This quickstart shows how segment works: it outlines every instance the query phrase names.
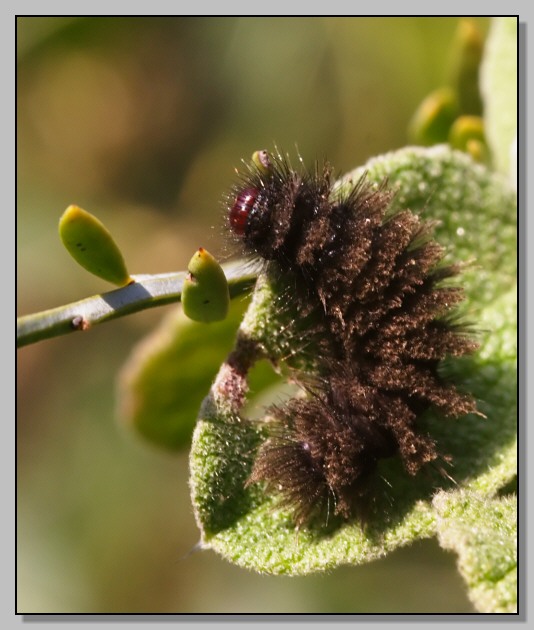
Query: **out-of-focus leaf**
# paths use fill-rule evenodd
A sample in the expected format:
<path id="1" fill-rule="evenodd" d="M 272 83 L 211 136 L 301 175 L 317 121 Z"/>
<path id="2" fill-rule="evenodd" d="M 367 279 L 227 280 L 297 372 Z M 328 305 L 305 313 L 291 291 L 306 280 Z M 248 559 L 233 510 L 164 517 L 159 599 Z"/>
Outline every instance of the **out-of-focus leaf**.
<path id="1" fill-rule="evenodd" d="M 149 442 L 170 450 L 184 449 L 189 445 L 199 407 L 220 365 L 232 347 L 236 331 L 247 305 L 247 301 L 241 297 L 233 301 L 227 318 L 223 321 L 209 324 L 194 322 L 185 316 L 181 308 L 174 309 L 161 323 L 159 327 L 136 347 L 120 374 L 118 392 L 118 409 L 120 421 Z"/>
<path id="2" fill-rule="evenodd" d="M 488 161 L 488 153 L 485 138 L 482 118 L 478 116 L 469 116 L 465 115 L 457 118 L 453 124 L 449 132 L 449 143 L 452 148 L 461 150 L 467 152 L 478 162 L 484 162 Z"/>
<path id="3" fill-rule="evenodd" d="M 436 90 L 427 96 L 420 105 L 416 111 L 410 123 L 408 132 L 411 141 L 417 144 L 429 146 L 447 141 L 449 130 L 459 112 L 457 97 L 453 89 L 448 87 L 444 87 Z"/>
<path id="4" fill-rule="evenodd" d="M 515 182 L 517 123 L 517 42 L 518 21 L 516 17 L 493 17 L 486 45 L 486 50 L 481 68 L 481 89 L 483 100 L 486 137 L 491 150 L 494 167 L 501 172 L 511 176 L 511 180 Z"/>
<path id="5" fill-rule="evenodd" d="M 458 98 L 460 114 L 465 115 L 482 115 L 482 108 L 481 97 L 479 87 L 479 70 L 484 48 L 484 36 L 477 24 L 472 19 L 464 19 L 459 22 L 455 40 L 452 47 L 453 61 L 451 65 L 451 84 Z"/>

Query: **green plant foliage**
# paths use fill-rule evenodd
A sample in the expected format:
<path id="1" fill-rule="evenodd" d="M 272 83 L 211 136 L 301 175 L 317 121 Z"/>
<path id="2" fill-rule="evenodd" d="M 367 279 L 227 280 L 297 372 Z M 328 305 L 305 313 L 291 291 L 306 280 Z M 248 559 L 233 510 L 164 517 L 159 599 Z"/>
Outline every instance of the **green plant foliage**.
<path id="1" fill-rule="evenodd" d="M 247 306 L 247 300 L 237 299 L 232 302 L 232 306 L 226 319 L 208 326 L 193 321 L 185 316 L 181 308 L 173 309 L 151 335 L 138 345 L 121 371 L 118 390 L 118 415 L 121 422 L 150 443 L 168 450 L 181 450 L 189 446 L 199 407 L 221 363 L 231 348 L 236 330 Z"/>
<path id="2" fill-rule="evenodd" d="M 69 190 L 127 202 L 150 232 L 172 212 L 173 248 L 187 247 L 190 218 L 196 231 L 213 223 L 214 202 L 232 169 L 252 137 L 274 138 L 281 147 L 290 147 L 297 137 L 302 156 L 337 155 L 336 164 L 360 164 L 379 147 L 401 147 L 414 96 L 444 85 L 449 94 L 428 100 L 426 115 L 414 120 L 412 141 L 428 146 L 443 141 L 498 170 L 502 178 L 447 147 L 400 151 L 368 162 L 369 178 L 398 187 L 396 202 L 440 221 L 435 232 L 452 260 L 464 260 L 465 318 L 473 323 L 482 345 L 474 358 L 450 361 L 442 367 L 478 397 L 484 415 L 445 422 L 429 415 L 422 420 L 454 461 L 448 470 L 458 485 L 431 470 L 412 481 L 395 460 L 382 462 L 383 490 L 366 531 L 357 524 L 296 531 L 291 520 L 260 487 L 243 486 L 264 433 L 260 422 L 264 407 L 279 400 L 283 375 L 272 373 L 270 358 L 280 367 L 296 358 L 290 318 L 276 312 L 281 289 L 272 278 L 260 276 L 251 300 L 239 296 L 232 301 L 227 319 L 206 326 L 189 320 L 181 308 L 173 308 L 158 328 L 135 349 L 120 376 L 117 399 L 123 432 L 175 456 L 191 446 L 191 496 L 204 547 L 236 565 L 262 573 L 299 575 L 368 562 L 421 538 L 433 538 L 456 555 L 473 604 L 483 612 L 513 612 L 516 593 L 515 520 L 516 440 L 516 200 L 507 187 L 515 178 L 517 19 L 494 18 L 480 68 L 480 36 L 464 21 L 458 30 L 448 81 L 430 85 L 427 78 L 442 76 L 443 53 L 455 20 L 436 18 L 209 18 L 205 19 L 43 18 L 18 19 L 21 137 L 21 200 L 29 307 L 33 310 L 49 299 L 52 285 L 37 278 L 55 278 L 62 263 L 49 256 L 46 209 Z M 353 576 L 351 569 L 304 580 L 272 580 L 208 562 L 198 571 L 163 570 L 191 544 L 188 498 L 179 494 L 178 506 L 167 498 L 179 488 L 157 482 L 182 473 L 183 458 L 165 458 L 146 475 L 136 449 L 122 449 L 107 421 L 105 388 L 112 377 L 109 356 L 90 378 L 76 378 L 66 397 L 50 395 L 67 374 L 64 361 L 48 361 L 47 379 L 33 378 L 55 346 L 47 344 L 25 352 L 21 378 L 40 386 L 26 398 L 26 421 L 39 417 L 39 457 L 35 457 L 36 429 L 19 431 L 23 511 L 18 606 L 27 612 L 57 611 L 252 610 L 259 604 L 275 612 L 309 610 L 360 612 L 403 606 L 453 607 L 437 565 L 425 563 L 415 599 L 387 596 L 396 576 L 412 585 L 418 553 L 410 571 L 391 554 L 385 588 L 377 588 L 372 570 Z M 247 375 L 249 391 L 243 407 L 235 411 L 221 390 L 210 385 L 234 342 L 237 333 L 260 344 L 262 353 Z M 106 280 L 121 285 L 131 281 L 119 251 L 103 262 Z M 475 130 L 457 135 L 455 127 L 463 114 L 478 114 L 482 95 L 484 147 Z M 160 236 L 157 232 L 138 249 L 139 264 L 159 264 Z M 92 337 L 79 336 L 89 351 L 83 363 L 100 366 Z M 368 584 L 339 592 L 342 577 Z M 83 423 L 60 422 L 73 408 Z M 358 169 L 339 184 L 348 187 L 364 170 Z M 109 346 L 121 352 L 122 327 Z M 85 267 L 94 274 L 103 266 L 98 258 Z M 184 538 L 185 549 L 176 548 L 176 538 Z M 135 99 L 144 89 L 152 99 Z M 223 579 L 229 570 L 238 581 Z M 485 31 L 485 17 L 475 21 Z M 482 87 L 475 83 L 481 68 Z"/>
<path id="3" fill-rule="evenodd" d="M 65 211 L 59 221 L 59 235 L 66 249 L 76 261 L 89 272 L 103 279 L 120 286 L 128 284 L 131 280 L 125 264 L 123 256 L 118 246 L 110 233 L 100 220 L 90 213 L 72 204 Z"/>
<path id="4" fill-rule="evenodd" d="M 484 162 L 488 161 L 487 151 L 482 117 L 476 116 L 464 115 L 457 118 L 454 122 L 449 131 L 448 141 L 452 148 L 458 149 L 467 152 L 477 161 Z"/>
<path id="5" fill-rule="evenodd" d="M 461 20 L 458 26 L 455 39 L 451 47 L 452 60 L 449 83 L 436 89 L 423 100 L 413 116 L 408 129 L 410 141 L 426 146 L 447 142 L 451 142 L 452 146 L 466 150 L 466 146 L 458 146 L 457 139 L 458 131 L 451 132 L 456 120 L 463 117 L 480 118 L 482 111 L 482 105 L 479 84 L 479 72 L 484 45 L 483 34 L 472 20 Z M 480 153 L 480 148 L 470 150 L 471 154 Z M 462 129 L 466 126 L 462 124 Z"/>
<path id="6" fill-rule="evenodd" d="M 475 115 L 480 116 L 482 112 L 482 105 L 479 87 L 479 71 L 484 49 L 484 38 L 483 34 L 474 21 L 469 19 L 464 19 L 459 22 L 455 40 L 452 46 L 452 52 L 453 60 L 451 64 L 451 73 L 450 82 L 458 96 L 460 112 L 464 115 Z"/>
<path id="7" fill-rule="evenodd" d="M 253 461 L 254 450 L 263 438 L 261 423 L 250 423 L 230 406 L 219 383 L 205 400 L 194 435 L 191 456 L 191 485 L 193 502 L 204 545 L 241 566 L 268 573 L 300 575 L 348 563 L 356 564 L 377 558 L 416 539 L 437 535 L 437 515 L 432 499 L 437 487 L 445 488 L 445 496 L 459 487 L 468 488 L 482 498 L 492 496 L 515 476 L 516 468 L 516 384 L 515 347 L 516 199 L 505 180 L 474 161 L 468 155 L 443 145 L 428 149 L 410 148 L 375 158 L 340 181 L 339 187 L 351 187 L 365 170 L 370 181 L 379 183 L 387 176 L 390 186 L 397 190 L 393 205 L 421 211 L 426 218 L 437 220 L 436 237 L 446 248 L 450 257 L 467 262 L 462 283 L 466 291 L 465 317 L 484 324 L 479 331 L 481 350 L 474 356 L 446 362 L 443 368 L 479 399 L 481 410 L 487 417 L 467 416 L 457 421 L 445 421 L 429 414 L 423 419 L 430 433 L 435 436 L 443 452 L 452 456 L 454 464 L 450 471 L 455 484 L 434 471 L 409 479 L 395 459 L 381 463 L 380 476 L 387 480 L 365 530 L 358 524 L 325 523 L 324 528 L 295 530 L 289 514 L 276 508 L 276 496 L 264 496 L 260 487 L 243 487 Z M 290 337 L 280 332 L 281 323 L 277 313 L 277 286 L 262 277 L 241 327 L 241 335 L 257 341 L 274 361 L 286 356 Z"/>
<path id="8" fill-rule="evenodd" d="M 422 213 L 424 217 L 440 221 L 435 229 L 436 239 L 447 249 L 447 259 L 468 262 L 461 280 L 466 292 L 466 306 L 472 316 L 478 318 L 480 308 L 489 304 L 515 286 L 517 265 L 516 198 L 505 178 L 474 162 L 468 155 L 445 146 L 437 146 L 426 149 L 408 148 L 370 160 L 365 167 L 357 169 L 342 180 L 345 185 L 357 180 L 366 169 L 371 179 L 378 182 L 386 178 L 397 191 L 393 204 L 395 208 L 406 207 Z"/>
<path id="9" fill-rule="evenodd" d="M 514 613 L 517 609 L 517 537 L 516 533 L 517 513 L 516 495 L 499 498 L 486 498 L 472 492 L 461 490 L 456 492 L 441 493 L 436 496 L 433 503 L 437 514 L 437 533 L 441 545 L 456 552 L 459 558 L 459 569 L 467 584 L 469 596 L 478 611 L 490 613 Z"/>
<path id="10" fill-rule="evenodd" d="M 257 449 L 265 437 L 261 420 L 250 421 L 246 415 L 253 409 L 253 397 L 245 398 L 249 374 L 233 374 L 229 363 L 223 363 L 207 397 L 203 401 L 190 448 L 191 495 L 203 547 L 211 549 L 238 565 L 264 574 L 304 575 L 343 565 L 368 562 L 421 538 L 437 537 L 442 547 L 456 551 L 460 570 L 468 586 L 470 598 L 480 612 L 510 612 L 516 608 L 515 504 L 512 497 L 499 497 L 499 493 L 512 485 L 517 473 L 516 278 L 517 266 L 516 197 L 504 167 L 497 173 L 480 162 L 486 161 L 485 119 L 460 114 L 478 114 L 477 91 L 460 94 L 479 72 L 480 40 L 464 28 L 457 83 L 433 94 L 415 117 L 412 129 L 421 143 L 450 142 L 426 148 L 410 147 L 375 158 L 338 181 L 338 191 L 350 189 L 365 172 L 369 181 L 379 184 L 385 179 L 396 192 L 392 208 L 409 208 L 436 222 L 435 237 L 446 249 L 446 260 L 463 262 L 462 284 L 466 297 L 460 316 L 472 323 L 481 345 L 476 355 L 444 361 L 443 371 L 476 397 L 483 416 L 472 415 L 448 422 L 428 412 L 421 420 L 422 426 L 436 439 L 442 453 L 451 457 L 450 478 L 433 469 L 413 479 L 406 474 L 398 460 L 381 461 L 377 477 L 383 481 L 366 526 L 330 520 L 322 525 L 296 530 L 290 514 L 279 508 L 276 495 L 266 495 L 261 486 L 246 486 Z M 123 416 L 153 443 L 177 449 L 189 442 L 194 408 L 229 348 L 229 336 L 225 336 L 225 353 L 218 333 L 190 332 L 188 326 L 199 326 L 183 319 L 179 324 L 165 324 L 132 361 L 123 375 Z M 279 310 L 281 290 L 276 279 L 261 274 L 239 329 L 235 353 L 244 339 L 256 348 L 252 362 L 267 359 L 279 367 L 299 360 L 292 343 L 293 314 Z M 495 24 L 490 34 L 489 49 L 510 41 L 511 27 Z M 490 147 L 493 155 L 509 149 L 511 138 L 500 126 Z M 197 361 L 211 369 L 208 381 L 190 369 Z M 274 378 L 270 371 L 252 389 L 260 395 Z M 225 335 L 234 335 L 239 315 L 233 316 Z M 193 382 L 202 384 L 196 391 L 188 380 L 192 373 Z M 493 68 L 488 61 L 484 71 L 492 76 Z M 205 359 L 201 347 L 207 350 L 214 361 Z M 483 106 L 494 97 L 486 91 Z M 465 105 L 466 99 L 474 103 L 471 113 Z M 497 100 L 504 109 L 511 104 Z"/>
<path id="11" fill-rule="evenodd" d="M 512 16 L 492 19 L 489 34 L 485 43 L 482 32 L 472 20 L 463 20 L 459 23 L 455 40 L 451 48 L 452 60 L 449 84 L 436 89 L 425 98 L 417 109 L 411 120 L 408 131 L 409 141 L 426 146 L 448 141 L 453 147 L 467 152 L 478 161 L 492 164 L 493 168 L 510 176 L 510 181 L 515 182 L 517 170 L 516 160 L 517 146 L 517 19 Z"/>
<path id="12" fill-rule="evenodd" d="M 426 146 L 441 143 L 447 140 L 450 128 L 460 111 L 459 108 L 456 94 L 452 88 L 448 87 L 443 87 L 436 90 L 427 96 L 416 111 L 409 126 L 409 136 L 412 142 Z"/>
<path id="13" fill-rule="evenodd" d="M 199 248 L 188 264 L 189 273 L 184 282 L 182 294 L 182 304 L 184 312 L 191 320 L 208 323 L 224 320 L 227 315 L 230 301 L 228 284 L 223 270 L 214 257 L 204 248 Z"/>
<path id="14" fill-rule="evenodd" d="M 494 167 L 501 172 L 511 175 L 511 179 L 515 181 L 515 168 L 516 150 L 515 143 L 517 136 L 517 36 L 518 22 L 516 17 L 502 17 L 492 19 L 490 32 L 488 37 L 484 59 L 481 68 L 481 88 L 484 105 L 484 115 L 487 140 L 491 149 Z"/>

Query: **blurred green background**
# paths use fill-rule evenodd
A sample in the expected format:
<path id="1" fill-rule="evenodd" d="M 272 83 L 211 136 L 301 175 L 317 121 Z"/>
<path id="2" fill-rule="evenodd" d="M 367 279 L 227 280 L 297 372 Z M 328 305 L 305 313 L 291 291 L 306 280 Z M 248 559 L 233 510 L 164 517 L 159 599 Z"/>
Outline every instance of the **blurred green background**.
<path id="1" fill-rule="evenodd" d="M 408 122 L 423 97 L 446 82 L 451 62 L 451 45 L 458 23 L 457 18 L 17 18 L 18 315 L 46 309 L 112 288 L 75 265 L 57 236 L 57 220 L 71 202 L 93 212 L 109 227 L 122 248 L 131 273 L 154 273 L 184 269 L 196 247 L 204 246 L 215 254 L 221 253 L 221 196 L 234 179 L 234 169 L 256 149 L 278 146 L 296 156 L 296 147 L 307 163 L 327 155 L 341 175 L 375 155 L 406 145 Z M 199 538 L 188 493 L 188 453 L 169 455 L 143 443 L 116 422 L 115 377 L 134 346 L 173 306 L 110 322 L 85 334 L 54 339 L 21 349 L 18 354 L 17 484 L 18 496 L 18 613 L 92 613 L 327 612 L 472 612 L 452 555 L 441 551 L 435 541 L 425 541 L 367 566 L 341 568 L 329 574 L 297 578 L 259 576 L 234 567 L 208 551 L 188 554 Z M 487 20 L 475 20 L 484 32 Z"/>

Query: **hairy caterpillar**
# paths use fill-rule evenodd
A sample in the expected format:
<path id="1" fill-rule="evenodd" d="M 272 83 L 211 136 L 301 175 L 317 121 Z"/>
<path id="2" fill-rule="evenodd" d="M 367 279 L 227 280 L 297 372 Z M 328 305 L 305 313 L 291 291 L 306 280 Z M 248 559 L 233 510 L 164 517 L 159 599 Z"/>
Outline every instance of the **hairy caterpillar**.
<path id="1" fill-rule="evenodd" d="M 432 238 L 434 224 L 407 210 L 391 211 L 392 192 L 385 185 L 375 188 L 363 178 L 348 192 L 336 192 L 330 164 L 316 164 L 314 171 L 293 170 L 286 157 L 261 151 L 254 154 L 253 163 L 227 196 L 227 213 L 230 230 L 250 256 L 259 257 L 291 288 L 287 292 L 288 305 L 306 321 L 306 330 L 314 344 L 310 369 L 296 377 L 303 383 L 307 395 L 271 409 L 270 437 L 260 448 L 248 483 L 265 482 L 268 490 L 279 493 L 282 504 L 292 510 L 296 526 L 306 525 L 330 512 L 346 519 L 363 517 L 369 497 L 371 477 L 379 460 L 398 455 L 410 476 L 440 457 L 435 440 L 418 429 L 418 417 L 430 407 L 448 418 L 477 412 L 475 401 L 441 377 L 437 368 L 445 356 L 460 356 L 475 351 L 477 344 L 454 317 L 454 308 L 463 298 L 461 288 L 444 281 L 458 274 L 460 265 L 444 265 L 442 248 Z"/>

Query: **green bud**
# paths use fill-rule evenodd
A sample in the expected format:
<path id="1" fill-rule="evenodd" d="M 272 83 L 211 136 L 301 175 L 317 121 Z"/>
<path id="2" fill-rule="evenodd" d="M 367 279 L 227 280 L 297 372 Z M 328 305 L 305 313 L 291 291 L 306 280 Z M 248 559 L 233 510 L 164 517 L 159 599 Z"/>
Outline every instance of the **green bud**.
<path id="1" fill-rule="evenodd" d="M 484 37 L 478 26 L 473 20 L 463 19 L 459 23 L 452 49 L 453 57 L 451 72 L 451 84 L 457 95 L 460 112 L 463 114 L 482 115 L 482 102 L 479 87 L 479 70 L 484 48 Z"/>
<path id="2" fill-rule="evenodd" d="M 476 160 L 480 162 L 485 162 L 488 154 L 485 138 L 483 120 L 477 116 L 461 116 L 456 119 L 450 130 L 449 137 L 449 142 L 452 147 L 468 153 Z"/>
<path id="3" fill-rule="evenodd" d="M 61 216 L 59 223 L 59 234 L 64 246 L 74 259 L 89 272 L 120 287 L 133 281 L 128 272 L 121 252 L 107 228 L 92 214 L 74 205 L 70 205 Z"/>
<path id="4" fill-rule="evenodd" d="M 409 126 L 409 133 L 411 141 L 427 146 L 442 143 L 447 141 L 450 128 L 458 114 L 458 106 L 455 94 L 452 89 L 444 87 L 434 91 L 425 98 L 416 111 Z"/>
<path id="5" fill-rule="evenodd" d="M 188 264 L 189 273 L 184 281 L 182 296 L 182 302 L 184 313 L 192 320 L 206 323 L 223 320 L 227 315 L 230 301 L 228 285 L 225 275 L 220 265 L 210 253 L 203 248 L 199 248 Z"/>

